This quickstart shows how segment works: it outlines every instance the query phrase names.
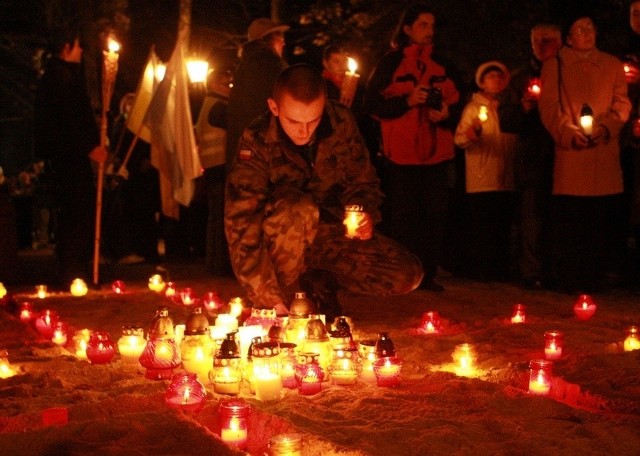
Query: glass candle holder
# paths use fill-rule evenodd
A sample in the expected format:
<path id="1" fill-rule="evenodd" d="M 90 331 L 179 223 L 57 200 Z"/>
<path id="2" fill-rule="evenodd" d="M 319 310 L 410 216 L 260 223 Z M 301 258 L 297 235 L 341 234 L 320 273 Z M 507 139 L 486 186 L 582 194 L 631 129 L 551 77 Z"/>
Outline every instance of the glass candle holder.
<path id="1" fill-rule="evenodd" d="M 325 327 L 319 315 L 311 315 L 306 327 L 306 336 L 302 350 L 307 353 L 314 353 L 318 355 L 318 361 L 324 373 L 324 381 L 328 381 L 330 377 L 328 368 L 331 362 L 332 350 L 331 342 Z"/>
<path id="2" fill-rule="evenodd" d="M 173 376 L 170 384 L 165 394 L 165 403 L 170 407 L 179 409 L 188 412 L 195 413 L 199 412 L 205 403 L 206 395 L 206 390 L 204 386 L 198 379 L 195 373 L 176 373 Z"/>
<path id="3" fill-rule="evenodd" d="M 214 355 L 216 346 L 208 331 L 206 334 L 196 335 L 185 335 L 185 336 L 180 346 L 180 350 L 183 368 L 187 372 L 196 374 L 198 379 L 202 382 L 206 382 L 213 364 Z"/>
<path id="4" fill-rule="evenodd" d="M 375 345 L 376 356 L 378 359 L 385 358 L 394 357 L 396 353 L 394 344 L 387 332 L 380 332 Z"/>
<path id="5" fill-rule="evenodd" d="M 140 364 L 146 369 L 145 377 L 154 380 L 161 380 L 170 379 L 173 374 L 173 369 L 179 367 L 181 363 L 180 354 L 173 338 L 154 337 L 146 343 L 145 348 L 139 359 Z"/>
<path id="6" fill-rule="evenodd" d="M 280 348 L 277 342 L 263 342 L 252 345 L 253 374 L 253 380 L 256 398 L 261 401 L 270 401 L 282 399 L 282 383 L 280 373 Z"/>
<path id="7" fill-rule="evenodd" d="M 344 218 L 343 223 L 345 227 L 345 237 L 349 239 L 358 239 L 357 229 L 364 218 L 363 206 L 359 205 L 347 205 L 344 209 Z"/>
<path id="8" fill-rule="evenodd" d="M 140 357 L 145 348 L 146 342 L 144 338 L 144 332 L 142 327 L 130 326 L 122 327 L 122 333 L 117 342 L 118 350 L 124 365 L 127 366 L 138 366 Z"/>
<path id="9" fill-rule="evenodd" d="M 552 361 L 541 359 L 531 360 L 529 365 L 530 367 L 529 394 L 542 395 L 547 395 L 550 390 L 552 374 Z"/>
<path id="10" fill-rule="evenodd" d="M 303 444 L 304 443 L 302 434 L 296 433 L 285 433 L 276 435 L 270 438 L 268 445 L 268 456 L 302 456 Z"/>
<path id="11" fill-rule="evenodd" d="M 297 348 L 296 344 L 289 342 L 279 342 L 280 352 L 280 370 L 281 380 L 284 387 L 290 389 L 296 389 L 298 385 L 295 375 L 296 355 Z"/>
<path id="12" fill-rule="evenodd" d="M 576 301 L 573 308 L 575 314 L 578 319 L 584 321 L 589 320 L 595 313 L 597 307 L 595 303 L 592 298 L 588 295 L 580 295 Z"/>
<path id="13" fill-rule="evenodd" d="M 202 301 L 203 305 L 205 309 L 209 315 L 214 315 L 218 313 L 221 309 L 223 305 L 223 300 L 216 292 L 212 291 L 213 292 L 208 292 L 203 296 Z"/>
<path id="14" fill-rule="evenodd" d="M 220 348 L 214 358 L 213 368 L 210 373 L 210 379 L 214 386 L 215 393 L 224 394 L 235 395 L 239 394 L 241 379 L 241 358 L 239 354 L 239 349 L 235 340 L 235 333 L 233 332 L 228 334 L 226 339 L 222 343 Z"/>
<path id="15" fill-rule="evenodd" d="M 515 304 L 513 307 L 513 313 L 511 319 L 511 323 L 514 324 L 525 323 L 526 319 L 526 306 L 522 304 Z"/>
<path id="16" fill-rule="evenodd" d="M 215 326 L 219 328 L 223 328 L 226 334 L 234 331 L 238 329 L 238 321 L 236 317 L 230 314 L 218 314 L 215 320 Z"/>
<path id="17" fill-rule="evenodd" d="M 168 283 L 167 281 L 164 287 L 164 294 L 167 298 L 174 299 L 178 294 L 176 287 L 174 282 L 169 281 Z"/>
<path id="18" fill-rule="evenodd" d="M 159 293 L 163 291 L 165 287 L 165 282 L 163 277 L 159 274 L 154 274 L 149 278 L 148 283 L 148 288 L 152 291 Z"/>
<path id="19" fill-rule="evenodd" d="M 190 306 L 194 304 L 195 300 L 195 296 L 193 290 L 189 287 L 185 287 L 187 288 L 183 288 L 180 292 L 180 299 L 182 304 L 186 306 Z"/>
<path id="20" fill-rule="evenodd" d="M 295 374 L 298 385 L 299 394 L 304 395 L 313 395 L 319 393 L 322 389 L 322 382 L 324 378 L 324 372 L 319 363 L 319 356 L 315 353 L 302 353 L 298 355 L 298 360 L 295 369 Z"/>
<path id="21" fill-rule="evenodd" d="M 229 314 L 233 316 L 237 319 L 243 314 L 244 310 L 244 304 L 243 300 L 239 297 L 235 297 L 230 300 L 228 304 L 229 310 Z"/>
<path id="22" fill-rule="evenodd" d="M 544 333 L 545 348 L 544 349 L 545 354 L 545 358 L 551 360 L 556 360 L 561 358 L 563 350 L 564 344 L 564 336 L 562 332 L 556 331 L 548 331 Z"/>
<path id="23" fill-rule="evenodd" d="M 253 376 L 253 360 L 252 356 L 253 346 L 263 342 L 262 337 L 258 336 L 259 337 L 254 337 L 251 341 L 249 348 L 247 359 L 241 362 L 242 370 L 242 379 L 248 384 L 251 394 L 255 394 L 255 388 Z"/>
<path id="24" fill-rule="evenodd" d="M 249 349 L 251 345 L 252 340 L 257 337 L 264 337 L 265 332 L 262 326 L 256 324 L 252 325 L 246 325 L 246 320 L 244 325 L 239 327 L 237 331 L 236 339 L 239 347 L 240 356 L 244 361 L 249 355 Z"/>
<path id="25" fill-rule="evenodd" d="M 51 340 L 53 336 L 53 329 L 55 324 L 58 320 L 58 316 L 56 312 L 52 310 L 47 309 L 42 311 L 41 315 L 36 319 L 35 324 L 36 329 L 42 338 L 47 340 Z"/>
<path id="26" fill-rule="evenodd" d="M 437 311 L 427 311 L 422 316 L 420 329 L 422 333 L 427 334 L 436 334 L 440 332 L 441 321 L 439 315 Z"/>
<path id="27" fill-rule="evenodd" d="M 175 342 L 175 336 L 173 320 L 169 315 L 168 307 L 163 306 L 158 308 L 150 323 L 147 339 L 174 339 Z"/>
<path id="28" fill-rule="evenodd" d="M 360 363 L 357 349 L 355 348 L 334 348 L 333 355 L 333 359 L 329 367 L 331 375 L 331 380 L 333 384 L 344 386 L 350 386 L 356 384 L 359 376 L 362 369 Z"/>
<path id="29" fill-rule="evenodd" d="M 115 355 L 115 346 L 108 332 L 104 331 L 92 331 L 87 345 L 86 354 L 87 358 L 91 364 L 106 364 L 110 362 Z"/>
<path id="30" fill-rule="evenodd" d="M 5 286 L 1 281 L 0 284 L 0 300 L 4 299 L 7 295 L 7 290 Z"/>
<path id="31" fill-rule="evenodd" d="M 375 345 L 376 341 L 372 339 L 367 340 L 362 340 L 358 342 L 358 349 L 361 366 L 361 372 L 360 376 L 361 380 L 371 383 L 376 382 L 375 372 L 374 374 L 373 364 L 377 359 Z"/>
<path id="32" fill-rule="evenodd" d="M 16 371 L 12 368 L 10 364 L 7 350 L 0 350 L 0 379 L 5 379 L 16 375 Z"/>
<path id="33" fill-rule="evenodd" d="M 86 349 L 91 335 L 91 331 L 87 328 L 75 331 L 72 341 L 74 352 L 76 357 L 81 360 L 87 360 Z"/>
<path id="34" fill-rule="evenodd" d="M 376 360 L 373 364 L 374 372 L 377 384 L 380 387 L 395 387 L 399 385 L 401 381 L 400 375 L 402 366 L 402 361 L 396 357 L 387 357 Z"/>
<path id="35" fill-rule="evenodd" d="M 639 328 L 636 326 L 631 326 L 626 329 L 625 333 L 626 337 L 624 343 L 624 351 L 628 352 L 640 349 L 640 345 Z"/>
<path id="36" fill-rule="evenodd" d="M 277 323 L 277 319 L 276 310 L 273 308 L 251 308 L 251 315 L 244 321 L 243 326 L 255 326 L 257 325 L 261 327 L 263 331 L 263 334 L 267 334 L 270 328 Z"/>
<path id="37" fill-rule="evenodd" d="M 86 295 L 88 291 L 88 288 L 86 284 L 83 279 L 77 278 L 72 281 L 72 282 L 70 286 L 70 293 L 75 297 L 81 297 Z"/>
<path id="38" fill-rule="evenodd" d="M 473 376 L 475 372 L 475 365 L 477 357 L 474 347 L 471 344 L 465 343 L 456 346 L 452 355 L 455 367 L 455 373 L 459 376 Z"/>
<path id="39" fill-rule="evenodd" d="M 294 343 L 300 348 L 304 342 L 306 338 L 306 326 L 309 320 L 309 316 L 300 316 L 290 315 L 287 324 L 285 328 L 285 337 L 288 342 Z"/>
<path id="40" fill-rule="evenodd" d="M 36 292 L 36 296 L 40 299 L 44 299 L 47 297 L 48 293 L 48 289 L 47 285 L 40 284 L 35 286 Z"/>
<path id="41" fill-rule="evenodd" d="M 52 342 L 58 346 L 62 346 L 66 345 L 68 338 L 68 327 L 67 323 L 59 320 L 54 323 L 53 329 Z"/>
<path id="42" fill-rule="evenodd" d="M 246 450 L 248 441 L 248 420 L 251 410 L 249 403 L 241 399 L 229 399 L 221 402 L 219 408 L 220 436 L 222 441 L 231 447 L 241 450 Z"/>
<path id="43" fill-rule="evenodd" d="M 25 323 L 29 323 L 34 319 L 35 315 L 33 308 L 31 303 L 26 301 L 21 303 L 19 317 L 21 321 Z"/>
<path id="44" fill-rule="evenodd" d="M 112 291 L 117 294 L 124 294 L 126 291 L 126 286 L 123 280 L 117 280 L 113 282 L 112 281 L 111 287 Z"/>

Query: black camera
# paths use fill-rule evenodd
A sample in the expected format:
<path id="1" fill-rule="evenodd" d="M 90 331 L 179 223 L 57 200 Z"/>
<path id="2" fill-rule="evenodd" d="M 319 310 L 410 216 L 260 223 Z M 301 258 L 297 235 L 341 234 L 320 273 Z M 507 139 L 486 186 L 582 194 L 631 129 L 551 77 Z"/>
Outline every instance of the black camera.
<path id="1" fill-rule="evenodd" d="M 433 87 L 427 90 L 428 94 L 426 99 L 425 104 L 428 108 L 433 109 L 439 111 L 442 109 L 443 97 L 442 90 L 438 87 Z"/>
<path id="2" fill-rule="evenodd" d="M 433 85 L 435 83 L 441 83 L 446 80 L 446 76 L 432 76 L 429 80 L 430 87 L 420 89 L 427 93 L 427 97 L 425 103 L 428 108 L 440 111 L 443 106 L 443 96 L 441 88 Z"/>

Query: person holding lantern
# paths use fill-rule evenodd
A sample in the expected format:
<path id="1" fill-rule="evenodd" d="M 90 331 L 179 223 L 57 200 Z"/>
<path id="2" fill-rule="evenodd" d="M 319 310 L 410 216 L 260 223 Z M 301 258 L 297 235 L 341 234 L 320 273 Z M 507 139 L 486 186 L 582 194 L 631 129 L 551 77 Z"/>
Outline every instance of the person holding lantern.
<path id="1" fill-rule="evenodd" d="M 468 213 L 468 253 L 469 273 L 471 277 L 483 281 L 499 280 L 503 281 L 509 278 L 509 242 L 512 223 L 514 187 L 513 164 L 516 139 L 516 134 L 503 132 L 498 116 L 498 107 L 501 99 L 508 97 L 503 93 L 509 89 L 510 73 L 506 66 L 498 61 L 491 61 L 480 64 L 475 75 L 475 82 L 481 90 L 473 94 L 471 100 L 465 107 L 455 133 L 455 144 L 465 150 L 466 197 Z"/>
<path id="2" fill-rule="evenodd" d="M 524 287 L 530 289 L 539 289 L 551 285 L 550 268 L 549 214 L 551 191 L 554 146 L 553 139 L 541 122 L 538 107 L 538 102 L 542 88 L 540 74 L 543 62 L 550 58 L 554 58 L 562 45 L 561 28 L 554 24 L 541 23 L 534 26 L 531 30 L 530 36 L 533 55 L 527 68 L 522 69 L 510 83 L 521 97 L 520 102 L 514 103 L 500 97 L 498 112 L 501 131 L 518 134 L 518 141 L 515 149 L 514 166 L 514 177 L 518 202 L 518 215 L 517 220 L 520 248 L 519 254 L 520 276 Z"/>
<path id="3" fill-rule="evenodd" d="M 596 26 L 587 12 L 575 7 L 565 22 L 564 31 L 566 47 L 562 48 L 556 57 L 545 61 L 542 72 L 542 91 L 539 104 L 540 115 L 543 123 L 554 139 L 555 145 L 553 181 L 553 205 L 552 214 L 554 223 L 553 262 L 560 291 L 572 294 L 579 290 L 592 291 L 604 285 L 605 272 L 620 270 L 618 262 L 624 245 L 620 227 L 623 185 L 620 161 L 619 134 L 629 115 L 631 106 L 627 94 L 627 88 L 623 66 L 619 59 L 598 49 L 596 45 Z"/>
<path id="4" fill-rule="evenodd" d="M 379 120 L 382 134 L 384 161 L 388 183 L 385 187 L 390 216 L 388 226 L 390 236 L 403 244 L 421 260 L 426 274 L 419 288 L 437 292 L 444 291 L 444 287 L 435 281 L 438 266 L 440 262 L 447 220 L 450 176 L 454 155 L 453 132 L 456 117 L 451 115 L 452 107 L 459 101 L 459 94 L 446 69 L 433 54 L 433 42 L 435 23 L 434 11 L 428 4 L 418 3 L 411 6 L 402 14 L 392 42 L 393 49 L 378 62 L 367 84 L 365 104 L 368 112 Z"/>
<path id="5" fill-rule="evenodd" d="M 75 278 L 81 278 L 88 282 L 90 278 L 90 263 L 93 244 L 95 209 L 95 189 L 92 162 L 104 162 L 107 157 L 107 149 L 100 146 L 99 132 L 87 92 L 81 66 L 83 52 L 78 32 L 70 28 L 56 30 L 51 41 L 52 57 L 38 86 L 34 110 L 34 147 L 36 156 L 48 160 L 56 186 L 57 200 L 60 209 L 58 229 L 55 234 L 57 255 L 60 265 L 62 284 L 67 285 Z"/>
<path id="6" fill-rule="evenodd" d="M 380 220 L 379 206 L 381 201 L 378 178 L 369 160 L 368 153 L 351 112 L 342 104 L 326 99 L 326 87 L 320 72 L 307 65 L 295 65 L 283 71 L 274 84 L 272 97 L 268 99 L 269 112 L 254 121 L 243 133 L 235 162 L 228 176 L 225 197 L 225 229 L 234 273 L 255 307 L 274 308 L 281 314 L 287 314 L 288 290 L 303 290 L 319 303 L 319 310 L 327 316 L 327 321 L 341 312 L 336 293 L 339 288 L 352 292 L 375 295 L 379 297 L 410 292 L 419 285 L 423 273 L 419 261 L 400 245 L 374 231 L 374 224 Z M 344 210 L 347 205 L 361 208 L 359 220 L 353 228 L 354 240 L 345 236 Z"/>

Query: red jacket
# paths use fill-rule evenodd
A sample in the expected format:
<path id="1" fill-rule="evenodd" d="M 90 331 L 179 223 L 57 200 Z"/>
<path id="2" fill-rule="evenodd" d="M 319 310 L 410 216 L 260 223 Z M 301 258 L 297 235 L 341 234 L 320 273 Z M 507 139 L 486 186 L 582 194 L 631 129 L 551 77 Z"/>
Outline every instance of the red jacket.
<path id="1" fill-rule="evenodd" d="M 391 52 L 381 59 L 370 79 L 368 89 L 368 110 L 380 120 L 383 142 L 383 150 L 386 157 L 396 164 L 411 165 L 427 165 L 439 163 L 454 158 L 454 147 L 452 127 L 444 122 L 435 124 L 428 120 L 428 108 L 424 105 L 409 107 L 407 103 L 408 97 L 416 86 L 439 87 L 442 92 L 444 104 L 453 105 L 459 100 L 459 94 L 452 80 L 447 77 L 445 68 L 431 59 L 432 46 L 411 45 L 401 50 Z M 441 82 L 432 82 L 434 77 L 444 77 Z"/>

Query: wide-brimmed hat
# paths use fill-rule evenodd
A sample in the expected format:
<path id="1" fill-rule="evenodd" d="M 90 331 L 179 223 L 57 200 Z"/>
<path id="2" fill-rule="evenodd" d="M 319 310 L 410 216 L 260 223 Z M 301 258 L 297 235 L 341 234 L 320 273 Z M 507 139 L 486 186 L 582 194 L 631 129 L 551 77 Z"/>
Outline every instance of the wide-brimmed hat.
<path id="1" fill-rule="evenodd" d="M 510 78 L 510 73 L 506 66 L 502 63 L 498 61 L 489 61 L 480 65 L 476 71 L 475 76 L 475 81 L 478 87 L 480 87 L 483 78 L 486 73 L 493 70 L 497 70 L 503 73 L 508 82 Z"/>
<path id="2" fill-rule="evenodd" d="M 249 42 L 257 40 L 262 38 L 269 34 L 279 32 L 284 32 L 290 28 L 288 25 L 278 24 L 268 18 L 259 18 L 252 21 L 248 29 L 248 40 Z"/>

